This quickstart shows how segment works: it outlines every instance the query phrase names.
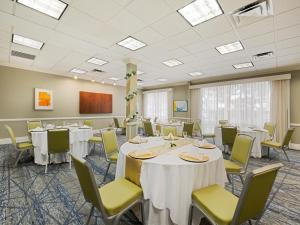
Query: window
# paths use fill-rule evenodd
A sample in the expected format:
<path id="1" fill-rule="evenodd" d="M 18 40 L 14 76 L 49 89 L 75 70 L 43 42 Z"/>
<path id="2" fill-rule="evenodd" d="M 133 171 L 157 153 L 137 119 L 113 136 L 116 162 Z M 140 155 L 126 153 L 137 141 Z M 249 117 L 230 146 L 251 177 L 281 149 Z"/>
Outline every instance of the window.
<path id="1" fill-rule="evenodd" d="M 168 119 L 168 108 L 169 104 L 168 97 L 168 91 L 162 91 L 160 92 L 154 92 L 144 93 L 144 117 L 153 119 L 157 117 L 159 121 L 167 121 Z"/>
<path id="2" fill-rule="evenodd" d="M 262 127 L 265 121 L 270 121 L 271 95 L 271 81 L 265 81 L 261 82 L 245 83 L 220 86 L 200 88 L 200 116 L 202 123 L 202 128 L 204 132 L 213 132 L 214 128 L 218 123 L 218 121 L 224 119 L 229 120 L 230 124 L 241 126 L 253 126 Z"/>

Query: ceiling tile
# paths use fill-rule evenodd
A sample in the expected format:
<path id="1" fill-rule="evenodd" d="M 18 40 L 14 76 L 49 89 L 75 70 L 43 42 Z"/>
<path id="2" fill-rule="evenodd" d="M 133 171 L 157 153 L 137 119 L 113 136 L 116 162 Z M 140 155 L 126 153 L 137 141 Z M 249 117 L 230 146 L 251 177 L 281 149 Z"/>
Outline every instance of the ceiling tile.
<path id="1" fill-rule="evenodd" d="M 276 54 L 278 56 L 283 56 L 296 54 L 300 53 L 300 42 L 298 46 L 296 46 L 289 48 L 277 49 Z"/>
<path id="2" fill-rule="evenodd" d="M 298 37 L 292 38 L 281 41 L 276 42 L 276 47 L 277 51 L 279 49 L 291 48 L 289 47 L 299 46 L 300 44 L 300 36 Z"/>
<path id="3" fill-rule="evenodd" d="M 172 38 L 171 36 L 171 40 L 180 46 L 186 46 L 193 43 L 200 42 L 202 39 L 199 34 L 196 33 L 192 28 L 188 30 L 173 36 Z"/>
<path id="4" fill-rule="evenodd" d="M 275 17 L 275 25 L 276 29 L 281 29 L 283 28 L 292 26 L 300 23 L 300 7 L 295 9 L 294 9 L 284 13 L 280 14 L 276 16 Z"/>
<path id="5" fill-rule="evenodd" d="M 253 0 L 218 0 L 224 12 L 227 13 L 227 14 L 232 12 L 239 8 L 243 7 L 244 6 L 253 2 Z"/>
<path id="6" fill-rule="evenodd" d="M 195 53 L 204 51 L 209 49 L 213 49 L 214 47 L 213 45 L 206 40 L 201 40 L 203 41 L 196 42 L 194 43 L 183 47 L 184 49 L 191 53 Z"/>
<path id="7" fill-rule="evenodd" d="M 274 42 L 275 40 L 275 34 L 274 32 L 270 32 L 268 33 L 251 38 L 250 38 L 243 40 L 242 41 L 243 45 L 246 49 L 248 48 L 252 48 L 263 45 L 269 44 Z"/>
<path id="8" fill-rule="evenodd" d="M 273 1 L 274 14 L 277 15 L 280 13 L 293 9 L 297 7 L 300 7 L 300 1 L 298 0 L 273 0 L 272 3 Z"/>
<path id="9" fill-rule="evenodd" d="M 138 32 L 133 34 L 132 36 L 133 36 L 139 40 L 147 44 L 148 45 L 159 42 L 160 41 L 164 39 L 164 37 L 160 34 L 152 29 L 153 28 L 148 27 Z"/>
<path id="10" fill-rule="evenodd" d="M 291 38 L 295 37 L 300 36 L 300 24 L 295 26 L 294 26 L 283 29 L 277 30 L 275 33 L 275 38 L 277 41 Z"/>
<path id="11" fill-rule="evenodd" d="M 0 1 L 0 11 L 1 11 L 11 14 L 13 13 L 13 9 L 14 1 L 11 1 L 7 0 L 5 1 Z"/>
<path id="12" fill-rule="evenodd" d="M 242 39 L 246 39 L 252 37 L 253 37 L 274 31 L 274 28 L 273 17 L 268 17 L 270 18 L 267 18 L 257 22 L 250 25 L 245 26 L 238 28 L 237 29 L 238 33 L 241 38 Z"/>
<path id="13" fill-rule="evenodd" d="M 231 31 L 233 32 L 228 32 L 223 34 L 217 35 L 216 36 L 209 39 L 209 42 L 215 47 L 222 45 L 228 44 L 231 43 L 238 41 L 239 41 L 239 37 L 235 34 L 235 32 Z"/>

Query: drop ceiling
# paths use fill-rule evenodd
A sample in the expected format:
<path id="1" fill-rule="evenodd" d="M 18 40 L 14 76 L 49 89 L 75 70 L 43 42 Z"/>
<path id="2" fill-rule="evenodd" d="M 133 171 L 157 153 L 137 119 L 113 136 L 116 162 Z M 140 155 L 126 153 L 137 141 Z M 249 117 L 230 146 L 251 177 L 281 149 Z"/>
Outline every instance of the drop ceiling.
<path id="1" fill-rule="evenodd" d="M 218 0 L 224 14 L 193 27 L 176 11 L 193 1 L 189 0 L 63 0 L 69 5 L 59 21 L 50 17 L 10 0 L 0 0 L 0 64 L 3 65 L 50 73 L 70 77 L 78 76 L 79 79 L 94 80 L 98 82 L 113 83 L 112 77 L 120 78 L 117 82 L 120 86 L 125 84 L 124 76 L 126 72 L 125 62 L 131 61 L 137 63 L 138 70 L 144 73 L 139 78 L 143 80 L 143 86 L 153 86 L 162 84 L 161 79 L 168 79 L 162 83 L 175 83 L 192 81 L 215 76 L 224 76 L 238 73 L 242 75 L 252 73 L 276 72 L 285 68 L 290 69 L 299 68 L 300 60 L 300 0 L 273 0 L 273 9 L 274 15 L 255 19 L 238 27 L 232 19 L 231 13 L 241 7 L 253 2 L 253 0 Z M 39 50 L 12 43 L 12 34 L 17 34 L 43 42 L 44 46 Z M 143 42 L 146 46 L 135 51 L 127 49 L 116 44 L 129 36 Z M 222 55 L 215 49 L 215 47 L 239 41 L 243 44 L 244 50 Z M 12 50 L 36 56 L 34 60 L 25 59 L 10 55 Z M 264 52 L 273 52 L 272 56 L 255 61 L 251 56 Z M 232 65 L 238 64 L 252 61 L 254 66 L 237 70 Z M 101 66 L 86 62 L 93 57 L 109 62 Z M 180 61 L 181 65 L 169 67 L 162 63 L 172 59 Z M 69 71 L 75 68 L 81 69 L 89 72 L 83 74 L 74 74 Z M 201 76 L 192 76 L 188 73 L 198 71 Z M 102 69 L 103 73 L 93 72 L 94 69 Z"/>

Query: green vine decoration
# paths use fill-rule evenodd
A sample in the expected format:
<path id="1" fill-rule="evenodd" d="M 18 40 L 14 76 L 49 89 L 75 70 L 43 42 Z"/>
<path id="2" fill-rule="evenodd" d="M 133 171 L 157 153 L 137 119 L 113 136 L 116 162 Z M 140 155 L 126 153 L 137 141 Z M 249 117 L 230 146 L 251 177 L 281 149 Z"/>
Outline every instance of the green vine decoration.
<path id="1" fill-rule="evenodd" d="M 135 120 L 136 116 L 137 118 L 138 112 L 136 112 L 130 115 L 126 118 L 126 122 L 129 122 Z"/>
<path id="2" fill-rule="evenodd" d="M 139 93 L 137 91 L 133 91 L 133 92 L 130 93 L 130 91 L 128 94 L 125 98 L 125 99 L 128 103 L 131 99 L 135 98 L 133 97 L 135 96 Z"/>
<path id="3" fill-rule="evenodd" d="M 131 77 L 136 75 L 136 72 L 134 71 L 130 73 L 127 73 L 125 77 L 123 78 L 126 80 L 127 80 Z"/>

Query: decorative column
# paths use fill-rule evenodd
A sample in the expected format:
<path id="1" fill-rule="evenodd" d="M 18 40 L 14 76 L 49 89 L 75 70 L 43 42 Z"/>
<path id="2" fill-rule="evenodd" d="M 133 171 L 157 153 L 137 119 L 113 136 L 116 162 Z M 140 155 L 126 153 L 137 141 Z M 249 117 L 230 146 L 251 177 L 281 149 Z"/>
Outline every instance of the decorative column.
<path id="1" fill-rule="evenodd" d="M 125 66 L 127 66 L 127 72 L 125 78 L 127 80 L 126 89 L 126 94 L 125 98 L 126 102 L 126 122 L 127 120 L 126 127 L 126 135 L 128 139 L 132 138 L 136 136 L 138 132 L 138 124 L 136 120 L 137 112 L 137 77 L 136 73 L 137 71 L 137 67 L 135 64 L 129 63 Z"/>

